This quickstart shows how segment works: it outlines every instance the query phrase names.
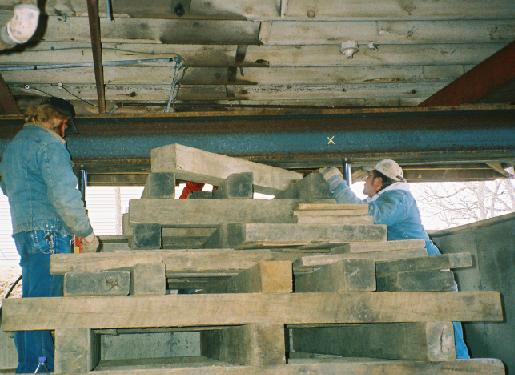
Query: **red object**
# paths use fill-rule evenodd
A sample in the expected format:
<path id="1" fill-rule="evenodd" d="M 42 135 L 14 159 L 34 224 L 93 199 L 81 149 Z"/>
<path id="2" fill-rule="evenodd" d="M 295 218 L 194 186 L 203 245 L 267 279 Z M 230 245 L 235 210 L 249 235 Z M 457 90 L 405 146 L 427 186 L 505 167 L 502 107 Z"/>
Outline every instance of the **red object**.
<path id="1" fill-rule="evenodd" d="M 204 185 L 204 183 L 197 183 L 189 181 L 187 181 L 185 186 L 179 198 L 180 199 L 188 199 L 189 194 L 192 192 L 202 191 L 202 189 Z"/>
<path id="2" fill-rule="evenodd" d="M 83 249 L 82 243 L 82 239 L 79 237 L 75 235 L 73 237 L 73 250 L 74 254 L 82 253 L 82 247 Z"/>

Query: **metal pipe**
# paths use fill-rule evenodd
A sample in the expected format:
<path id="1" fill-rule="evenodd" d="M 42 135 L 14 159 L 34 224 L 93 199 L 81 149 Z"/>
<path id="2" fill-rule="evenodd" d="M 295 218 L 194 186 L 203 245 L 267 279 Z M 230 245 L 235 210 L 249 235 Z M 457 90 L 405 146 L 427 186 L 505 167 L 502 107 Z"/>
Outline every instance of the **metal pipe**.
<path id="1" fill-rule="evenodd" d="M 345 178 L 349 187 L 352 183 L 351 164 L 349 160 L 346 157 L 343 163 L 344 178 Z"/>
<path id="2" fill-rule="evenodd" d="M 98 12 L 98 0 L 87 0 L 88 13 L 89 19 L 92 48 L 94 64 L 94 69 L 98 100 L 98 109 L 99 113 L 105 113 L 106 109 L 105 89 L 103 72 L 102 57 L 102 50 L 101 39 L 100 22 Z"/>

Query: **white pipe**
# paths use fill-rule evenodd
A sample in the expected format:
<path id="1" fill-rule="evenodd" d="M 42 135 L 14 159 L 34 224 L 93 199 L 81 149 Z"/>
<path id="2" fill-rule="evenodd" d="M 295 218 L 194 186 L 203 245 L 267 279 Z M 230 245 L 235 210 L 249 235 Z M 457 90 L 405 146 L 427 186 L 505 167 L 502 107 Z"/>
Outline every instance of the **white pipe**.
<path id="1" fill-rule="evenodd" d="M 21 44 L 27 42 L 33 35 L 37 28 L 38 24 L 39 14 L 40 12 L 38 7 L 32 4 L 19 4 L 14 7 L 14 16 L 0 29 L 0 50 L 11 48 L 17 44 Z"/>

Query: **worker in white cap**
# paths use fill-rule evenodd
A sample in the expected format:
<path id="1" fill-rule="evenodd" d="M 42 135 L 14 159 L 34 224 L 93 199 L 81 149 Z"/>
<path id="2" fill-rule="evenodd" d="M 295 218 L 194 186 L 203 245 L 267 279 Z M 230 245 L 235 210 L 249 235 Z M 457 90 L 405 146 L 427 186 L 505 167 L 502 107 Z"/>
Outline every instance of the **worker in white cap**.
<path id="1" fill-rule="evenodd" d="M 321 168 L 320 172 L 328 184 L 329 188 L 337 203 L 368 203 L 368 213 L 373 217 L 374 223 L 387 225 L 387 240 L 424 239 L 429 257 L 441 255 L 440 251 L 430 239 L 421 222 L 420 213 L 415 200 L 403 175 L 403 171 L 397 162 L 391 159 L 383 159 L 376 164 L 373 170 L 368 172 L 363 191 L 368 199 L 362 200 L 356 196 L 348 185 L 339 169 L 332 167 Z M 467 346 L 464 341 L 462 326 L 460 322 L 453 322 L 455 337 L 457 359 L 470 359 Z"/>

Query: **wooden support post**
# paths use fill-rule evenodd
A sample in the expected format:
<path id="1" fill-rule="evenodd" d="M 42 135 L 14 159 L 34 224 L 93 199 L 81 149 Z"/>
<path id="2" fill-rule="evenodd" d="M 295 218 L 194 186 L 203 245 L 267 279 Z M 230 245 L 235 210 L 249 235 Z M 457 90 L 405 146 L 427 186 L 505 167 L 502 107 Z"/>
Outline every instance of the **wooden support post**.
<path id="1" fill-rule="evenodd" d="M 292 292 L 292 285 L 293 281 L 292 276 L 292 261 L 263 261 L 250 268 L 241 272 L 237 275 L 226 280 L 222 280 L 207 286 L 206 291 L 210 293 L 257 293 L 261 292 L 266 293 L 285 293 Z"/>
<path id="2" fill-rule="evenodd" d="M 355 291 L 374 291 L 376 287 L 375 280 L 375 261 L 366 259 L 354 259 L 352 260 L 341 260 L 336 263 L 325 265 L 318 268 L 312 272 L 304 273 L 295 273 L 295 292 L 332 292 Z"/>
<path id="3" fill-rule="evenodd" d="M 167 199 L 173 199 L 175 196 L 175 175 L 172 173 L 150 173 L 147 178 L 147 180 L 142 194 L 142 198 Z"/>
<path id="4" fill-rule="evenodd" d="M 131 279 L 129 271 L 104 271 L 102 272 L 69 272 L 65 274 L 64 280 L 63 291 L 65 296 L 92 296 L 97 295 L 112 296 L 116 295 L 119 296 L 128 295 L 130 290 Z"/>
<path id="5" fill-rule="evenodd" d="M 131 295 L 166 295 L 166 288 L 165 265 L 162 263 L 144 263 L 134 265 L 131 276 Z"/>
<path id="6" fill-rule="evenodd" d="M 260 367 L 272 365 L 285 364 L 285 330 L 283 325 L 276 324 L 268 325 L 257 325 L 252 324 L 240 326 L 223 328 L 218 330 L 201 332 L 201 351 L 202 355 L 215 359 L 228 362 L 232 364 L 239 364 Z"/>
<path id="7" fill-rule="evenodd" d="M 87 373 L 93 370 L 100 360 L 100 341 L 97 335 L 94 334 L 91 329 L 85 328 L 55 328 L 55 356 L 54 373 Z"/>
<path id="8" fill-rule="evenodd" d="M 339 327 L 306 328 L 296 328 L 292 329 L 294 351 L 337 355 L 345 357 L 361 357 L 391 359 L 401 359 L 425 361 L 447 361 L 455 359 L 455 348 L 452 324 L 448 322 L 424 322 L 420 323 L 361 324 L 338 326 Z"/>

